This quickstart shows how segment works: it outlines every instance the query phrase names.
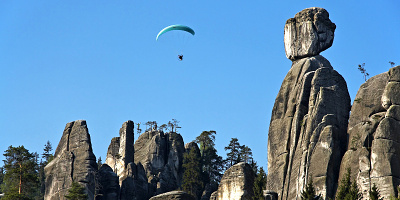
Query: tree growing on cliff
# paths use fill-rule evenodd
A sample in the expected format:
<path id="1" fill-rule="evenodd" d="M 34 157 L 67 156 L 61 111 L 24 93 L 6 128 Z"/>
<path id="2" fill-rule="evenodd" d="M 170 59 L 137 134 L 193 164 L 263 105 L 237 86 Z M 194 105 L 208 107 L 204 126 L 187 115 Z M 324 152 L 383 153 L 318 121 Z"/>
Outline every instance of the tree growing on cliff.
<path id="1" fill-rule="evenodd" d="M 227 153 L 227 164 L 226 168 L 228 169 L 229 168 L 235 164 L 239 163 L 241 161 L 240 154 L 240 149 L 241 147 L 239 143 L 237 138 L 231 138 L 231 140 L 228 146 L 224 148 L 225 151 L 229 151 Z"/>
<path id="2" fill-rule="evenodd" d="M 249 146 L 244 145 L 240 146 L 240 153 L 239 157 L 242 159 L 240 160 L 249 164 L 251 163 L 253 159 L 252 158 L 252 150 L 248 147 Z"/>
<path id="3" fill-rule="evenodd" d="M 201 194 L 204 184 L 203 185 L 201 174 L 202 176 L 201 165 L 201 161 L 199 157 L 197 156 L 195 148 L 193 148 L 188 152 L 184 153 L 184 157 L 182 166 L 184 170 L 182 182 L 182 190 L 198 198 Z"/>
<path id="4" fill-rule="evenodd" d="M 380 193 L 375 183 L 374 183 L 370 191 L 369 190 L 369 194 L 370 200 L 383 200 L 383 198 L 380 198 Z"/>
<path id="5" fill-rule="evenodd" d="M 5 156 L 4 165 L 4 170 L 5 170 L 3 183 L 2 186 L 2 190 L 5 194 L 2 200 L 27 199 L 33 199 L 37 193 L 39 186 L 38 174 L 37 169 L 38 169 L 36 159 L 34 154 L 29 152 L 24 146 L 14 147 L 10 145 L 3 155 Z"/>
<path id="6" fill-rule="evenodd" d="M 342 179 L 340 184 L 338 188 L 338 191 L 336 195 L 336 200 L 358 200 L 362 199 L 362 194 L 359 190 L 359 189 L 355 180 L 352 181 L 350 180 L 351 176 L 351 169 L 347 167 L 347 171 L 344 178 Z"/>
<path id="7" fill-rule="evenodd" d="M 316 195 L 316 193 L 313 183 L 312 179 L 311 179 L 304 190 L 302 191 L 301 196 L 301 200 L 318 200 L 322 199 L 320 194 L 318 195 Z"/>
<path id="8" fill-rule="evenodd" d="M 255 177 L 253 191 L 254 193 L 253 200 L 264 200 L 264 196 L 263 192 L 264 188 L 265 190 L 266 184 L 267 179 L 266 174 L 263 169 L 263 167 L 261 167 L 257 174 L 256 179 Z"/>
<path id="9" fill-rule="evenodd" d="M 86 200 L 88 199 L 88 195 L 85 192 L 85 188 L 79 184 L 80 183 L 73 181 L 71 187 L 68 191 L 68 193 L 69 194 L 65 195 L 66 199 L 71 200 Z"/>

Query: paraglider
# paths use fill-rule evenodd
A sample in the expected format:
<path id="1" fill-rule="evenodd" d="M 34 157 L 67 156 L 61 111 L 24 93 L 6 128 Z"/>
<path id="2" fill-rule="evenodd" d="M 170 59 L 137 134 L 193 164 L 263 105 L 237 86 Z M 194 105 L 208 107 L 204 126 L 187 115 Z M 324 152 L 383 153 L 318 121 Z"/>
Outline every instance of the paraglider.
<path id="1" fill-rule="evenodd" d="M 156 41 L 158 41 L 159 37 L 164 34 L 171 31 L 183 31 L 189 33 L 194 36 L 195 34 L 194 30 L 188 26 L 182 25 L 176 24 L 178 25 L 174 25 L 168 26 L 163 29 L 158 33 L 156 37 Z M 178 57 L 178 58 L 181 62 L 183 59 L 183 54 L 179 54 Z"/>

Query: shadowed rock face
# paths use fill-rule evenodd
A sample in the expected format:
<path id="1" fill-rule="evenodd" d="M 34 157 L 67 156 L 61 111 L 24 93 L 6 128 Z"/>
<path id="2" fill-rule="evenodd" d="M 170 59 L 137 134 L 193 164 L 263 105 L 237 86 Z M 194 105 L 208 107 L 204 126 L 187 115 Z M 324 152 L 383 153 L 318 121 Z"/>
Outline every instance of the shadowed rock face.
<path id="1" fill-rule="evenodd" d="M 54 158 L 45 168 L 46 180 L 45 184 L 46 189 L 45 194 L 45 199 L 52 200 L 63 200 L 74 180 L 84 186 L 89 198 L 90 199 L 94 199 L 95 186 L 95 182 L 94 178 L 97 171 L 96 157 L 93 153 L 90 137 L 85 119 L 67 123 L 61 139 L 54 154 Z"/>
<path id="2" fill-rule="evenodd" d="M 388 73 L 383 73 L 371 78 L 361 85 L 354 101 L 348 126 L 349 142 L 348 149 L 341 163 L 340 178 L 346 173 L 347 168 L 351 168 L 352 178 L 355 178 L 362 191 L 364 199 L 368 199 L 368 193 L 369 189 L 374 183 L 378 186 L 381 196 L 387 199 L 392 195 L 396 195 L 397 191 L 396 187 L 400 184 L 400 133 L 399 111 L 400 105 L 398 98 L 400 95 L 400 65 L 390 69 Z"/>
<path id="3" fill-rule="evenodd" d="M 112 168 L 107 165 L 108 164 L 103 164 L 99 170 L 98 173 L 98 181 L 99 185 L 96 188 L 96 200 L 118 200 L 120 191 L 119 180 L 118 175 L 113 172 Z"/>
<path id="4" fill-rule="evenodd" d="M 322 8 L 313 7 L 311 8 L 307 8 L 296 14 L 294 18 L 291 18 L 286 22 L 284 30 L 284 38 L 286 57 L 292 61 L 298 59 L 317 55 L 331 46 L 333 42 L 336 25 L 330 21 L 329 14 L 326 10 Z"/>
<path id="5" fill-rule="evenodd" d="M 296 199 L 306 185 L 309 178 L 313 180 L 317 193 L 321 193 L 325 197 L 333 197 L 336 189 L 341 159 L 346 149 L 347 140 L 346 133 L 348 117 L 350 109 L 350 99 L 345 81 L 341 75 L 336 72 L 324 57 L 319 55 L 294 61 L 291 68 L 285 78 L 275 101 L 272 113 L 268 139 L 268 165 L 267 190 L 278 192 L 278 199 Z"/>
<path id="6" fill-rule="evenodd" d="M 255 175 L 253 170 L 249 164 L 242 162 L 237 164 L 226 170 L 221 180 L 217 191 L 216 191 L 211 195 L 210 199 L 221 200 L 235 200 L 239 199 L 246 200 L 251 200 L 254 195 L 253 191 L 253 187 Z"/>

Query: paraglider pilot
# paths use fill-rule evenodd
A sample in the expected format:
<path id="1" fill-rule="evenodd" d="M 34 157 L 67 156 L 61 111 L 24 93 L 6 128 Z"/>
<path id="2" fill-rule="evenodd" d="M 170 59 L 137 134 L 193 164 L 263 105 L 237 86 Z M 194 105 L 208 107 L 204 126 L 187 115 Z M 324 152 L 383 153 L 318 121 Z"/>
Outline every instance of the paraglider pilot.
<path id="1" fill-rule="evenodd" d="M 181 55 L 178 55 L 178 58 L 181 62 L 183 59 L 183 54 L 179 54 Z"/>

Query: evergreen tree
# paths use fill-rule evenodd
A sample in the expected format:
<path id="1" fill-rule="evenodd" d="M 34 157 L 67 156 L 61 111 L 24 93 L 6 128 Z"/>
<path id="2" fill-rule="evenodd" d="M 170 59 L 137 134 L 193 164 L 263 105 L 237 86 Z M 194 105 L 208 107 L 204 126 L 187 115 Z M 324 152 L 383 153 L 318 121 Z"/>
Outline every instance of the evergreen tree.
<path id="1" fill-rule="evenodd" d="M 356 180 L 353 180 L 351 184 L 351 186 L 348 194 L 346 194 L 345 199 L 346 200 L 361 200 L 362 198 L 362 193 L 360 192 L 356 182 Z"/>
<path id="2" fill-rule="evenodd" d="M 66 199 L 71 200 L 87 200 L 88 198 L 87 194 L 85 192 L 85 188 L 78 183 L 76 182 L 72 182 L 71 188 L 68 191 L 68 193 L 69 194 L 65 195 Z"/>
<path id="3" fill-rule="evenodd" d="M 254 181 L 254 185 L 253 190 L 254 193 L 253 200 L 264 200 L 264 196 L 263 191 L 266 186 L 266 183 L 267 179 L 266 174 L 263 169 L 263 167 L 261 167 Z"/>
<path id="4" fill-rule="evenodd" d="M 47 141 L 43 150 L 42 157 L 43 158 L 45 159 L 44 163 L 46 163 L 43 165 L 47 165 L 53 158 L 53 154 L 51 153 L 53 149 L 51 144 L 50 141 Z"/>
<path id="5" fill-rule="evenodd" d="M 351 174 L 351 169 L 349 168 L 347 168 L 347 170 L 346 174 L 345 174 L 343 179 L 342 179 L 337 191 L 338 191 L 336 195 L 336 200 L 344 200 L 346 196 L 350 191 L 351 186 L 351 182 L 350 178 Z"/>
<path id="6" fill-rule="evenodd" d="M 102 160 L 100 155 L 97 161 L 98 168 L 99 170 L 102 164 Z"/>
<path id="7" fill-rule="evenodd" d="M 378 189 L 375 183 L 374 183 L 372 188 L 369 192 L 369 194 L 370 200 L 383 200 L 383 198 L 380 198 L 380 194 Z"/>
<path id="8" fill-rule="evenodd" d="M 5 151 L 4 156 L 6 160 L 4 160 L 4 168 L 5 172 L 2 186 L 2 190 L 5 194 L 2 200 L 29 199 L 34 199 L 37 192 L 39 188 L 39 184 L 36 159 L 34 154 L 30 152 L 22 146 L 17 147 L 9 146 L 9 148 Z"/>
<path id="9" fill-rule="evenodd" d="M 203 184 L 201 174 L 202 176 L 200 159 L 196 153 L 196 151 L 193 147 L 189 152 L 184 153 L 184 158 L 182 167 L 184 168 L 182 183 L 181 188 L 182 186 L 182 190 L 194 196 L 199 197 L 199 194 L 200 196 L 204 185 Z"/>
<path id="10" fill-rule="evenodd" d="M 1 195 L 2 191 L 1 187 L 3 183 L 4 173 L 3 167 L 0 167 L 0 193 Z"/>
<path id="11" fill-rule="evenodd" d="M 240 155 L 241 161 L 248 163 L 251 163 L 252 159 L 252 151 L 248 146 L 244 145 L 240 146 Z"/>
<path id="12" fill-rule="evenodd" d="M 308 184 L 307 184 L 306 188 L 302 191 L 301 196 L 301 200 L 317 200 L 322 199 L 321 196 L 322 195 L 316 195 L 315 190 L 314 188 L 312 178 Z"/>
<path id="13" fill-rule="evenodd" d="M 228 146 L 224 148 L 226 152 L 227 150 L 227 169 L 234 165 L 235 164 L 239 163 L 241 161 L 240 154 L 240 147 L 241 147 L 239 143 L 237 138 L 231 138 L 231 140 Z"/>

